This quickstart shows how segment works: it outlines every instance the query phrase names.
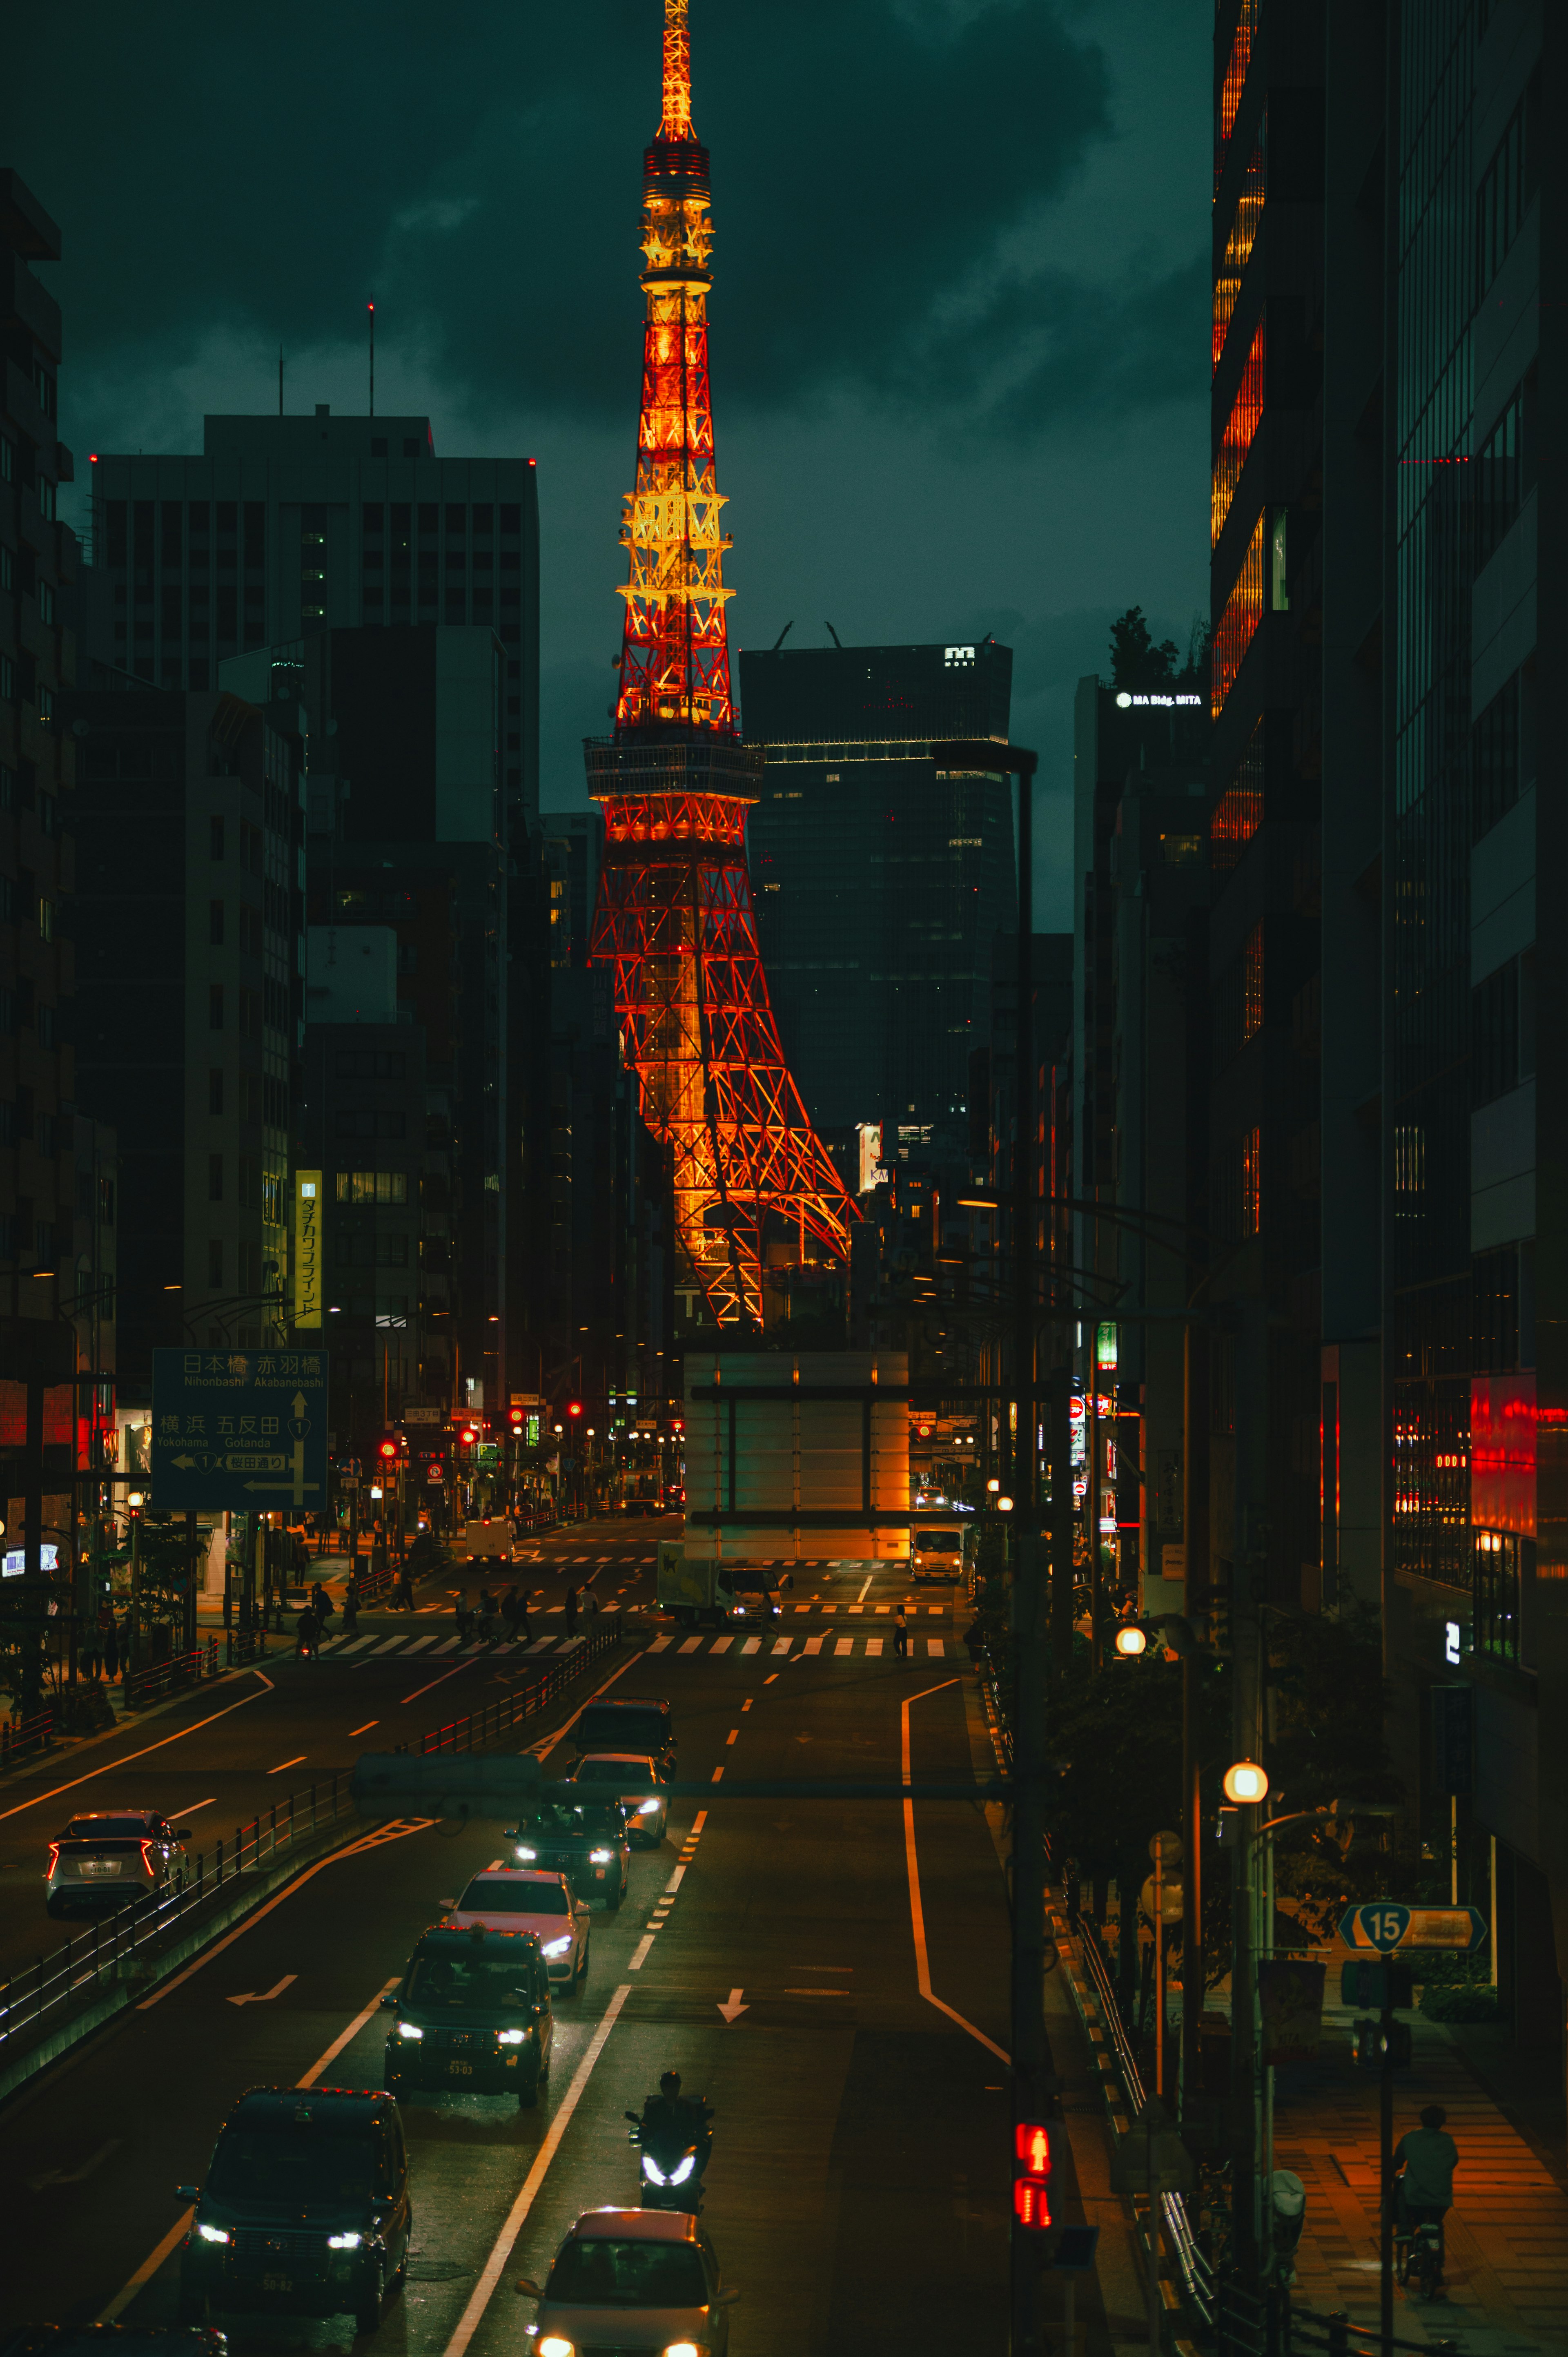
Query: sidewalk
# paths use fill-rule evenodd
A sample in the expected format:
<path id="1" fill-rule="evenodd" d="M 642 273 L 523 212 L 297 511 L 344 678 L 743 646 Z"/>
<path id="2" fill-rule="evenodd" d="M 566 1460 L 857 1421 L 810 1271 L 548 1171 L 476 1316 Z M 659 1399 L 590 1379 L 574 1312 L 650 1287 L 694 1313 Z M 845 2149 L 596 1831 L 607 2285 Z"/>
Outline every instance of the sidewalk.
<path id="1" fill-rule="evenodd" d="M 1413 2013 L 1412 2068 L 1395 2079 L 1394 2139 L 1417 2125 L 1423 2104 L 1441 2103 L 1459 2152 L 1455 2206 L 1447 2222 L 1447 2298 L 1428 2305 L 1395 2287 L 1395 2336 L 1412 2341 L 1451 2341 L 1463 2357 L 1560 2357 L 1568 2351 L 1568 2190 L 1486 2087 L 1452 2029 Z M 1378 2079 L 1350 2061 L 1353 2011 L 1328 2005 L 1317 2062 L 1278 2070 L 1275 2092 L 1274 2166 L 1296 2172 L 1307 2190 L 1306 2223 L 1297 2257 L 1296 2302 L 1324 2314 L 1343 2309 L 1356 2325 L 1378 2324 L 1380 2283 L 1378 2255 L 1379 2166 Z M 1555 2057 L 1541 2058 L 1548 2074 L 1562 2069 Z M 1329 1989 L 1337 1990 L 1337 1960 L 1330 1964 Z"/>

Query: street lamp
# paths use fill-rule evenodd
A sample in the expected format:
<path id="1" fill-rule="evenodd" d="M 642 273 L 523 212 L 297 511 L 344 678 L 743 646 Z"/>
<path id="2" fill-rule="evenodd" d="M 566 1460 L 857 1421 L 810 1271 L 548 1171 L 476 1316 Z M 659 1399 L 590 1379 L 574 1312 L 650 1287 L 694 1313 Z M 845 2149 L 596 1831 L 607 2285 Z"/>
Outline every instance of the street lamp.
<path id="1" fill-rule="evenodd" d="M 1147 1638 L 1144 1630 L 1136 1624 L 1128 1624 L 1119 1629 L 1115 1641 L 1115 1651 L 1124 1658 L 1135 1658 L 1144 1654 L 1147 1647 Z"/>
<path id="2" fill-rule="evenodd" d="M 1223 1777 L 1223 1789 L 1226 1796 L 1232 1803 L 1239 1804 L 1261 1803 L 1266 1796 L 1270 1788 L 1266 1770 L 1256 1763 L 1245 1760 L 1232 1764 Z"/>
<path id="3" fill-rule="evenodd" d="M 1014 1509 L 1014 1501 L 1011 1497 L 999 1495 L 996 1500 L 996 1507 L 998 1511 L 1004 1513 L 1011 1512 Z"/>

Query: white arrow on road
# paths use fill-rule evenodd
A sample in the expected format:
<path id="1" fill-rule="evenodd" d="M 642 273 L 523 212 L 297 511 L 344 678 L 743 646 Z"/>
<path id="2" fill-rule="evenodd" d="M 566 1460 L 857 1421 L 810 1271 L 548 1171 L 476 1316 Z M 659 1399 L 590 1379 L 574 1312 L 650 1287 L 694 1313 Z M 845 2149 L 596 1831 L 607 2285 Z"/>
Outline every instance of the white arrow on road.
<path id="1" fill-rule="evenodd" d="M 732 2023 L 741 2013 L 750 2008 L 741 2002 L 743 1993 L 741 1987 L 732 1987 L 727 2003 L 719 2002 L 718 2008 L 727 2023 Z"/>
<path id="2" fill-rule="evenodd" d="M 253 2002 L 263 2002 L 277 1998 L 298 1976 L 292 1974 L 284 1977 L 270 1991 L 245 1993 L 231 1996 L 227 2001 L 235 2005 L 244 2005 Z"/>

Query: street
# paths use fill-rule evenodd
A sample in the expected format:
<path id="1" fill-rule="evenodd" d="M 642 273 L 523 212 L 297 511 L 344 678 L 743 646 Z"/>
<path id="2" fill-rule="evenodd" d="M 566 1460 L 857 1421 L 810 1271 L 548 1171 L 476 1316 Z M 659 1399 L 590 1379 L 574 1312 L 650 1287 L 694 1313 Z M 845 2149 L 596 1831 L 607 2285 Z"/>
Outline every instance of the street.
<path id="1" fill-rule="evenodd" d="M 409 2098 L 416 2256 L 381 2327 L 384 2345 L 434 2352 L 511 2347 L 532 2314 L 509 2287 L 517 2274 L 539 2274 L 581 2209 L 635 2199 L 635 2161 L 623 2120 L 672 2065 L 717 2108 L 704 2219 L 742 2300 L 734 2343 L 742 2352 L 1003 2345 L 1006 2212 L 1006 1894 L 996 1852 L 979 1806 L 920 1804 L 912 1870 L 897 1803 L 724 1802 L 724 1775 L 897 1777 L 906 1729 L 916 1775 L 989 1775 L 994 1767 L 944 1591 L 925 1595 L 907 1662 L 895 1656 L 885 1617 L 904 1577 L 799 1578 L 783 1621 L 757 1635 L 658 1634 L 612 1671 L 615 1693 L 666 1695 L 674 1706 L 682 1777 L 714 1781 L 713 1803 L 675 1808 L 662 1853 L 634 1852 L 630 1898 L 618 1917 L 596 1913 L 586 1993 L 559 2002 L 552 2086 L 536 2114 L 486 2098 Z M 227 2104 L 253 2083 L 378 2083 L 386 2024 L 374 2003 L 444 1900 L 499 1853 L 499 1828 L 392 1827 L 313 1871 L 256 1921 L 38 2082 L 10 2106 L 0 2195 L 17 2233 L 4 2299 L 6 2319 L 166 2320 L 174 2312 L 178 2182 L 199 2180 Z M 480 1656 L 454 1663 L 444 1688 L 407 1699 L 426 1679 L 372 1657 L 275 1663 L 272 1691 L 171 1744 L 179 1766 L 136 1762 L 136 1792 L 173 1811 L 212 1791 L 215 1817 L 252 1804 L 273 1754 L 305 1753 L 286 1781 L 328 1770 L 475 1701 L 507 1667 Z M 236 2349 L 346 2345 L 352 2326 L 231 2319 Z M 944 2009 L 921 1998 L 917 1920 L 929 1986 Z M 573 1712 L 603 1680 L 596 1674 L 562 1701 Z M 45 1802 L 8 1820 L 13 1841 Z"/>

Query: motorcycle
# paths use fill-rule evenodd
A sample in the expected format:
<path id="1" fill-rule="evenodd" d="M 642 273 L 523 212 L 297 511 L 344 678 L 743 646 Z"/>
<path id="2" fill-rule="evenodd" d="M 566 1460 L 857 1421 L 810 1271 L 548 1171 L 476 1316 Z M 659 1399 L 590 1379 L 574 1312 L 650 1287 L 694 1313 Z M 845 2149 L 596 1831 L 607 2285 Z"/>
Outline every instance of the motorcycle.
<path id="1" fill-rule="evenodd" d="M 629 2111 L 625 2115 L 631 2125 L 628 2141 L 639 2149 L 640 2206 L 652 2210 L 678 2211 L 694 2215 L 702 2211 L 703 2176 L 712 2145 L 705 2120 L 712 2115 L 708 2106 L 703 2104 L 700 2130 L 671 2128 L 646 2122 Z"/>

